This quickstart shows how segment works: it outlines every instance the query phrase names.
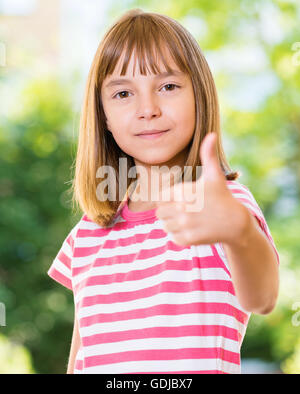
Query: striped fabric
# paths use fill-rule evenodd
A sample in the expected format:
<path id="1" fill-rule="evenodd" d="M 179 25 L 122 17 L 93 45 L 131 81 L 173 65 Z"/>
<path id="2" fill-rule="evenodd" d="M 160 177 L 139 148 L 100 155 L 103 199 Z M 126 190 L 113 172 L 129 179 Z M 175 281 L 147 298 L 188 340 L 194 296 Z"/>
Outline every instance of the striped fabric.
<path id="1" fill-rule="evenodd" d="M 106 229 L 92 222 L 85 214 L 69 233 L 62 245 L 48 272 L 50 277 L 73 291 L 79 323 L 81 346 L 76 358 L 74 373 L 98 373 L 103 374 L 146 373 L 240 373 L 240 350 L 250 315 L 241 307 L 235 294 L 228 263 L 221 242 L 212 245 L 178 246 L 163 229 L 161 221 L 155 216 L 155 209 L 142 212 L 129 211 L 126 199 L 112 225 Z M 246 206 L 256 218 L 274 248 L 279 264 L 279 256 L 263 214 L 248 188 L 236 181 L 226 181 L 234 197 Z"/>

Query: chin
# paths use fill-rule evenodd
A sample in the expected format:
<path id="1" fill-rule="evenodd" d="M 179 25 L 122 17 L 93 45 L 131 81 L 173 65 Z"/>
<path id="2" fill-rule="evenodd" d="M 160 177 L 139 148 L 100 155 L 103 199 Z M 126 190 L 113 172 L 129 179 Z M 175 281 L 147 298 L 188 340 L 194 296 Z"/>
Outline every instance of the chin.
<path id="1" fill-rule="evenodd" d="M 167 163 L 171 161 L 172 160 L 172 156 L 167 156 L 153 157 L 153 155 L 150 156 L 152 157 L 147 160 L 147 157 L 144 157 L 140 159 L 139 158 L 137 159 L 138 163 L 150 166 L 150 165 L 153 166 L 157 165 L 158 166 L 168 165 Z"/>

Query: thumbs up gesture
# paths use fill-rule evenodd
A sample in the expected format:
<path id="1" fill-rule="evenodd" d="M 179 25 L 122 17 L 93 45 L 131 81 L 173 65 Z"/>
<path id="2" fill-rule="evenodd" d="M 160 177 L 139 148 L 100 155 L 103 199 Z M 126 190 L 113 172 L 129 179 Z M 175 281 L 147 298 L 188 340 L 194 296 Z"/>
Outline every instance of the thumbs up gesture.
<path id="1" fill-rule="evenodd" d="M 201 175 L 196 182 L 191 182 L 177 183 L 171 187 L 163 190 L 164 196 L 167 194 L 170 198 L 166 201 L 159 202 L 156 211 L 156 216 L 163 221 L 164 231 L 172 233 L 173 241 L 180 245 L 188 245 L 211 244 L 219 242 L 223 242 L 228 244 L 238 242 L 243 235 L 249 221 L 250 214 L 247 208 L 233 197 L 227 186 L 226 178 L 221 168 L 217 154 L 216 145 L 217 137 L 216 133 L 209 133 L 205 137 L 201 145 L 200 152 L 200 157 L 202 165 L 202 170 Z"/>

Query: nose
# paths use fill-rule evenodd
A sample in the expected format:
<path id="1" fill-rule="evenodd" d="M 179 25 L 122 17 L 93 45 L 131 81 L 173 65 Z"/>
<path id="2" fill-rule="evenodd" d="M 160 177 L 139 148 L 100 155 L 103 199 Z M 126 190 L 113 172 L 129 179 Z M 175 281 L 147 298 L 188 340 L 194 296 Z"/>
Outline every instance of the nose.
<path id="1" fill-rule="evenodd" d="M 160 116 L 161 112 L 159 104 L 159 100 L 154 94 L 150 93 L 146 93 L 142 95 L 141 95 L 138 100 L 138 105 L 137 114 L 139 118 L 150 119 L 153 117 L 157 117 Z"/>

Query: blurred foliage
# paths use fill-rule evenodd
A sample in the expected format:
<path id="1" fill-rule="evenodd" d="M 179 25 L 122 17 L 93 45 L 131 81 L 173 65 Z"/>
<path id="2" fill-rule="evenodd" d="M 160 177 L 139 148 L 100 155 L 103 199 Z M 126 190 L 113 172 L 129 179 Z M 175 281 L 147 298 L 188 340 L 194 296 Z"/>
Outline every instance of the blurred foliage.
<path id="1" fill-rule="evenodd" d="M 36 373 L 32 367 L 32 362 L 30 354 L 27 349 L 22 346 L 14 344 L 7 339 L 4 335 L 0 334 L 0 374 L 31 374 Z"/>
<path id="2" fill-rule="evenodd" d="M 1 265 L 0 270 L 0 299 L 6 308 L 6 326 L 0 330 L 13 341 L 30 349 L 35 369 L 38 373 L 65 372 L 69 350 L 73 324 L 73 294 L 57 284 L 45 274 L 48 269 L 69 229 L 75 222 L 77 218 L 70 217 L 71 197 L 68 191 L 71 174 L 70 170 L 72 157 L 70 132 L 73 113 L 70 102 L 70 91 L 57 78 L 29 81 L 18 97 L 18 111 L 14 110 L 13 117 L 2 117 L 0 128 L 0 191 L 1 195 L 0 212 L 0 225 L 2 229 L 0 240 Z"/>
<path id="3" fill-rule="evenodd" d="M 224 145 L 231 167 L 243 173 L 238 180 L 249 188 L 263 211 L 280 255 L 280 291 L 277 307 L 267 316 L 252 315 L 242 347 L 242 358 L 254 358 L 277 363 L 285 373 L 300 373 L 300 320 L 295 317 L 300 308 L 300 267 L 298 257 L 300 253 L 300 209 L 299 205 L 300 165 L 300 56 L 292 49 L 294 43 L 300 41 L 299 27 L 300 2 L 289 0 L 223 0 L 187 0 L 183 2 L 149 0 L 124 2 L 114 0 L 109 18 L 116 18 L 125 10 L 138 7 L 148 11 L 163 13 L 175 18 L 188 28 L 198 41 L 212 69 L 220 99 Z M 72 214 L 70 201 L 71 197 L 68 193 L 74 144 L 71 134 L 74 111 L 71 101 L 72 92 L 58 78 L 30 81 L 20 95 L 16 108 L 0 120 L 0 195 L 0 221 L 2 228 L 0 240 L 0 301 L 6 305 L 7 323 L 0 330 L 11 341 L 27 348 L 32 356 L 34 370 L 38 373 L 65 373 L 71 340 L 73 319 L 73 298 L 72 293 L 48 278 L 46 272 L 70 229 L 79 218 Z M 0 82 L 8 78 L 7 71 L 0 68 Z M 0 360 L 0 372 L 4 362 Z"/>
<path id="4" fill-rule="evenodd" d="M 300 372 L 300 339 L 299 337 L 295 345 L 295 349 L 292 355 L 292 356 L 285 360 L 282 364 L 282 369 L 284 373 L 291 374 L 299 374 Z"/>

